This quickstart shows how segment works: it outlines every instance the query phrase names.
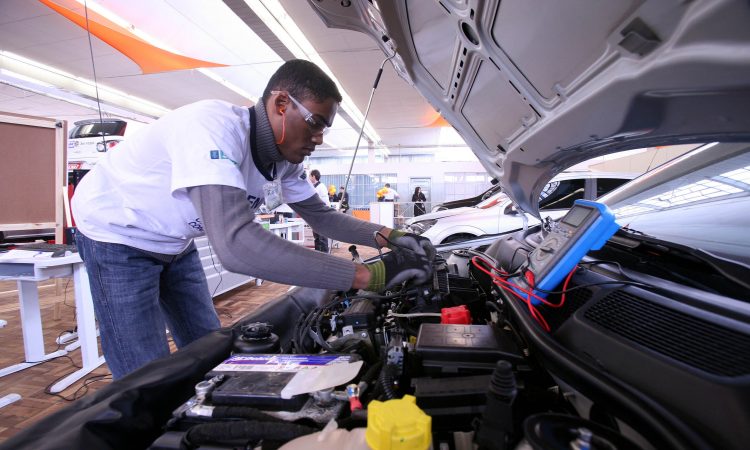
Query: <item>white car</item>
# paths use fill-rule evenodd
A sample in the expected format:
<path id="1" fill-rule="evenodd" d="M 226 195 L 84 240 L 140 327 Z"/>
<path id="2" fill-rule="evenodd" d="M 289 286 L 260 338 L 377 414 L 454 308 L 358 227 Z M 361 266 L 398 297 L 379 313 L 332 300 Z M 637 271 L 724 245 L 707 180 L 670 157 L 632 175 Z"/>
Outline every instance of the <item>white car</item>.
<path id="1" fill-rule="evenodd" d="M 504 192 L 498 192 L 475 206 L 449 209 L 418 216 L 407 221 L 407 230 L 428 238 L 436 245 L 457 242 L 485 235 L 503 233 L 521 229 L 526 225 L 530 226 L 540 223 L 538 219 L 530 215 L 523 215 L 517 211 L 512 202 Z M 541 216 L 556 219 L 563 216 L 576 199 L 595 199 L 634 178 L 635 174 L 595 172 L 578 173 L 570 172 L 559 175 L 547 184 L 540 195 Z"/>
<path id="2" fill-rule="evenodd" d="M 67 160 L 68 170 L 83 169 L 91 169 L 102 156 L 122 141 L 127 127 L 127 122 L 119 119 L 90 119 L 76 122 L 69 135 L 67 153 Z"/>
<path id="3" fill-rule="evenodd" d="M 455 208 L 475 206 L 497 193 L 501 191 L 501 186 L 497 183 L 485 191 L 473 197 L 441 203 L 434 205 L 430 212 L 442 211 Z"/>

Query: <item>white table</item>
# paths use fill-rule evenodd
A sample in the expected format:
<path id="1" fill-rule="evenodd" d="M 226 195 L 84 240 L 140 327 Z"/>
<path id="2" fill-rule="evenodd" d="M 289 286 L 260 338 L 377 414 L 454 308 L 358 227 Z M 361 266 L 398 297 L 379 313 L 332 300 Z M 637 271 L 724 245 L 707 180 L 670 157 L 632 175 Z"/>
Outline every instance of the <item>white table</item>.
<path id="1" fill-rule="evenodd" d="M 37 365 L 50 359 L 64 355 L 80 346 L 82 357 L 83 367 L 69 375 L 51 387 L 50 392 L 55 393 L 60 392 L 104 363 L 104 357 L 99 355 L 93 303 L 90 291 L 87 272 L 80 256 L 76 253 L 67 256 L 52 258 L 50 253 L 40 253 L 35 256 L 29 256 L 29 252 L 13 251 L 0 255 L 0 280 L 16 280 L 18 287 L 25 357 L 25 362 L 0 369 L 0 377 Z M 78 341 L 52 353 L 45 353 L 37 283 L 48 279 L 72 276 L 74 285 L 78 335 Z"/>
<path id="2" fill-rule="evenodd" d="M 306 223 L 301 219 L 287 219 L 284 223 L 269 224 L 269 230 L 278 236 L 284 239 L 299 245 L 304 245 L 305 239 L 305 229 Z M 258 287 L 262 284 L 263 280 L 259 278 L 256 278 L 255 282 Z M 297 239 L 293 238 L 295 233 L 297 233 Z"/>
<path id="3" fill-rule="evenodd" d="M 287 240 L 301 245 L 304 244 L 305 238 L 305 227 L 306 223 L 300 219 L 287 219 L 284 223 L 269 224 L 269 229 L 275 234 Z M 294 233 L 297 233 L 297 239 L 294 239 Z"/>

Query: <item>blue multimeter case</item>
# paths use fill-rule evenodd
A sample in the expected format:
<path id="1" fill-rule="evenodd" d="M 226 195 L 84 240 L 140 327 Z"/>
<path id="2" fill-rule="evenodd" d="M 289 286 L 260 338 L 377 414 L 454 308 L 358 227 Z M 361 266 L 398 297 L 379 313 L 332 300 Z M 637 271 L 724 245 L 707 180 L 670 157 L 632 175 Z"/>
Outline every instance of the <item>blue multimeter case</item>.
<path id="1" fill-rule="evenodd" d="M 599 250 L 606 242 L 620 227 L 615 221 L 615 216 L 606 205 L 592 201 L 582 200 L 576 200 L 573 206 L 557 225 L 545 238 L 539 246 L 530 254 L 527 269 L 533 273 L 535 279 L 534 294 L 543 298 L 547 295 L 544 291 L 552 290 L 558 286 L 568 274 L 590 250 Z M 513 279 L 514 282 L 528 289 L 528 284 L 523 276 Z M 531 298 L 532 305 L 542 303 L 537 299 Z"/>

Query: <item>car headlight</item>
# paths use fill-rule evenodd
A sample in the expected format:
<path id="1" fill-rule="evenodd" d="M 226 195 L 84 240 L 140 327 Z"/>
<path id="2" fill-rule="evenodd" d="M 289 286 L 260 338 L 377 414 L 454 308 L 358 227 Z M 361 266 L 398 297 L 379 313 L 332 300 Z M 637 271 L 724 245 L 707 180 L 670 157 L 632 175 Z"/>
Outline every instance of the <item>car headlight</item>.
<path id="1" fill-rule="evenodd" d="M 422 234 L 431 228 L 437 221 L 435 218 L 431 220 L 417 221 L 407 226 L 407 231 L 418 235 Z"/>

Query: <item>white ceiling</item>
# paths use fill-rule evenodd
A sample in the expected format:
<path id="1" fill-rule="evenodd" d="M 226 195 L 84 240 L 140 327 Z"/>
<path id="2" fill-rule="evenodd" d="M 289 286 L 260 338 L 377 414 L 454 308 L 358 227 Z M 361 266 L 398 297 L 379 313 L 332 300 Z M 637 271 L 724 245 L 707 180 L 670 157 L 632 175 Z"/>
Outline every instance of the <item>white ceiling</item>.
<path id="1" fill-rule="evenodd" d="M 26 0 L 1 0 L 0 5 L 0 51 L 0 66 L 0 111 L 57 118 L 71 121 L 99 116 L 96 111 L 70 102 L 92 104 L 93 90 L 79 89 L 74 77 L 93 80 L 92 55 L 101 97 L 105 87 L 172 109 L 201 99 L 214 98 L 245 105 L 253 103 L 247 97 L 259 98 L 270 74 L 286 59 L 293 57 L 295 51 L 284 46 L 259 18 L 260 13 L 247 5 L 270 9 L 279 4 L 304 34 L 336 78 L 359 112 L 348 116 L 357 117 L 364 114 L 376 74 L 384 58 L 383 54 L 368 37 L 352 31 L 327 29 L 305 0 L 296 0 L 149 0 L 87 0 L 90 15 L 100 5 L 134 27 L 134 32 L 145 35 L 165 49 L 188 56 L 229 65 L 225 68 L 190 70 L 144 75 L 135 63 L 96 37 L 91 36 L 91 49 L 86 31 L 38 1 Z M 439 144 L 440 129 L 427 126 L 438 117 L 433 108 L 387 64 L 367 118 L 383 144 L 390 148 Z M 68 72 L 45 89 L 69 100 L 57 100 L 32 92 L 36 88 L 13 77 L 22 69 L 39 73 L 38 63 Z M 336 122 L 326 139 L 337 148 L 354 148 L 360 123 L 344 114 Z M 58 4 L 81 14 L 86 13 L 81 3 L 74 0 L 53 0 Z M 207 72 L 230 82 L 245 94 L 240 94 L 209 78 Z M 237 16 L 237 11 L 249 13 L 250 19 Z M 18 56 L 31 62 L 18 63 Z"/>

